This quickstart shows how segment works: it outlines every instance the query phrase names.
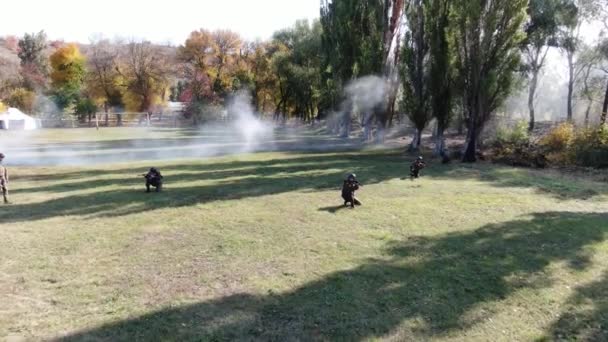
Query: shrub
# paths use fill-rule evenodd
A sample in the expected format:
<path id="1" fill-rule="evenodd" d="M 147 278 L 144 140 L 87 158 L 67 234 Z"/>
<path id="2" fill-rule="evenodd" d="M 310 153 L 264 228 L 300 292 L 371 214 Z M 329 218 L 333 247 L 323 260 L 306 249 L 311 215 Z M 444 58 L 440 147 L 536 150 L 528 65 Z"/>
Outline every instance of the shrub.
<path id="1" fill-rule="evenodd" d="M 34 106 L 36 98 L 36 94 L 33 92 L 24 88 L 18 88 L 13 90 L 6 102 L 11 106 L 19 109 L 26 113 L 33 114 Z"/>
<path id="2" fill-rule="evenodd" d="M 548 151 L 551 152 L 565 152 L 569 147 L 573 140 L 575 135 L 574 126 L 570 123 L 563 123 L 553 129 L 546 135 L 540 140 L 540 145 Z"/>
<path id="3" fill-rule="evenodd" d="M 524 121 L 520 121 L 512 128 L 501 128 L 497 129 L 496 133 L 496 137 L 493 142 L 493 147 L 510 146 L 517 146 L 528 145 L 530 138 L 528 130 L 528 124 Z"/>
<path id="4" fill-rule="evenodd" d="M 604 129 L 586 129 L 578 132 L 574 137 L 570 150 L 571 159 L 578 165 L 582 166 L 599 167 L 608 167 L 608 132 Z"/>
<path id="5" fill-rule="evenodd" d="M 492 159 L 495 162 L 516 166 L 531 167 L 546 167 L 546 160 L 544 155 L 537 147 L 530 143 L 530 139 L 527 122 L 520 122 L 512 128 L 499 128 L 496 133 L 496 137 L 492 143 L 493 148 Z"/>
<path id="6" fill-rule="evenodd" d="M 540 147 L 546 155 L 549 163 L 554 164 L 565 165 L 571 163 L 573 160 L 571 150 L 571 146 L 575 138 L 575 131 L 574 126 L 570 123 L 562 123 L 553 129 L 546 135 L 540 139 L 539 143 Z"/>

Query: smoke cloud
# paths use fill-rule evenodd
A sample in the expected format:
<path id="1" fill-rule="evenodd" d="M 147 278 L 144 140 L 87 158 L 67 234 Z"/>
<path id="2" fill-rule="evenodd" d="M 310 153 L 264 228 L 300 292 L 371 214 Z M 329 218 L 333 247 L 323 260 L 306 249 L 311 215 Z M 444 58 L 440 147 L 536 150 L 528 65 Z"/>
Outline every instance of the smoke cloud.
<path id="1" fill-rule="evenodd" d="M 229 104 L 227 110 L 229 118 L 235 118 L 231 125 L 233 131 L 236 132 L 243 143 L 243 148 L 240 152 L 246 153 L 255 151 L 261 147 L 264 143 L 268 143 L 271 139 L 273 135 L 274 127 L 271 123 L 262 121 L 259 114 L 255 113 L 251 98 L 246 91 L 241 91 L 235 96 Z M 272 148 L 272 146 L 265 146 L 265 148 Z"/>
<path id="2" fill-rule="evenodd" d="M 40 131 L 0 131 L 0 151 L 6 154 L 5 164 L 10 165 L 49 166 L 64 166 L 73 165 L 84 166 L 110 163 L 135 162 L 166 160 L 206 158 L 217 156 L 272 151 L 328 151 L 351 150 L 358 147 L 352 141 L 338 139 L 328 136 L 310 134 L 309 128 L 296 125 L 277 127 L 271 122 L 263 120 L 254 110 L 248 93 L 240 93 L 229 102 L 225 109 L 219 108 L 215 110 L 222 111 L 223 122 L 204 125 L 198 128 L 126 127 L 109 129 L 102 127 L 98 131 L 94 128 L 64 129 L 47 129 Z"/>
<path id="3" fill-rule="evenodd" d="M 364 136 L 369 139 L 371 136 L 372 123 L 375 114 L 382 106 L 386 104 L 389 88 L 389 82 L 384 78 L 376 76 L 367 76 L 351 81 L 345 88 L 345 93 L 346 99 L 342 102 L 339 112 L 333 113 L 329 116 L 328 125 L 336 134 L 341 134 L 344 138 L 350 135 L 353 114 L 358 117 L 361 124 L 364 128 Z"/>
<path id="4" fill-rule="evenodd" d="M 355 111 L 362 113 L 368 113 L 378 108 L 379 105 L 387 103 L 388 84 L 386 79 L 375 76 L 367 76 L 350 82 L 346 87 L 345 91 L 348 97 L 347 102 L 351 104 Z"/>

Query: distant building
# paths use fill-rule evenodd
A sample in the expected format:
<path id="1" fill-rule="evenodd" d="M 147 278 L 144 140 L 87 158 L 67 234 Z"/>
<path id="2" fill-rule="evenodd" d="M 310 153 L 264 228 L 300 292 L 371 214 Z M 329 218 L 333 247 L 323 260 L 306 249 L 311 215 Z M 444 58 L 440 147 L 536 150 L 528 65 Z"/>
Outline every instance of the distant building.
<path id="1" fill-rule="evenodd" d="M 181 102 L 168 102 L 167 104 L 167 108 L 166 108 L 168 113 L 181 113 L 184 111 L 185 107 L 185 103 Z"/>
<path id="2" fill-rule="evenodd" d="M 39 120 L 37 120 L 32 117 L 25 114 L 16 108 L 9 108 L 6 112 L 0 113 L 0 129 L 11 130 L 33 130 L 37 129 L 41 126 Z"/>

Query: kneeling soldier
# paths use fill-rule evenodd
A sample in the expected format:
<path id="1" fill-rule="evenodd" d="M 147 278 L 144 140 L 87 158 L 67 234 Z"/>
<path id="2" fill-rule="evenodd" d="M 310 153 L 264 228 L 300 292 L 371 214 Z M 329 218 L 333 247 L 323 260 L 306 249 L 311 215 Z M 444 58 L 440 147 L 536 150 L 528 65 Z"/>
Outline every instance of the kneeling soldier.
<path id="1" fill-rule="evenodd" d="M 150 193 L 150 186 L 156 187 L 155 188 L 157 193 L 158 192 L 162 190 L 162 181 L 163 177 L 159 171 L 155 168 L 150 168 L 149 172 L 148 173 L 143 175 L 145 177 L 146 181 L 146 192 Z"/>

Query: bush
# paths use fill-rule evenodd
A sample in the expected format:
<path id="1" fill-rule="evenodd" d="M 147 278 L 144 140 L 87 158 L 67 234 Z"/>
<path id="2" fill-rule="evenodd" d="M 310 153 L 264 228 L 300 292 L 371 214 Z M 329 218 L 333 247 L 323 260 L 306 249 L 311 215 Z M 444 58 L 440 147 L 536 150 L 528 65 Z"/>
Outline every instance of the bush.
<path id="1" fill-rule="evenodd" d="M 542 168 L 546 166 L 546 160 L 544 155 L 537 147 L 530 143 L 530 139 L 527 122 L 520 122 L 512 128 L 499 128 L 496 133 L 496 137 L 491 144 L 493 148 L 492 161 L 515 166 L 532 167 L 537 167 Z"/>
<path id="2" fill-rule="evenodd" d="M 36 98 L 36 94 L 33 92 L 24 88 L 18 88 L 13 90 L 7 100 L 8 105 L 19 109 L 28 114 L 32 114 L 34 110 L 34 106 Z"/>
<path id="3" fill-rule="evenodd" d="M 603 146 L 595 147 L 587 150 L 581 151 L 576 155 L 577 164 L 584 166 L 595 167 L 600 168 L 604 168 L 608 167 L 608 144 Z"/>
<path id="4" fill-rule="evenodd" d="M 93 100 L 92 100 L 88 98 L 82 98 L 84 99 L 79 99 L 76 105 L 75 109 L 75 113 L 78 117 L 80 121 L 84 122 L 85 121 L 87 116 L 96 113 L 97 109 L 97 107 Z"/>
<path id="5" fill-rule="evenodd" d="M 528 128 L 528 124 L 524 121 L 520 121 L 512 128 L 501 128 L 497 129 L 495 141 L 494 139 L 493 144 L 494 147 L 509 146 L 519 146 L 528 145 L 530 138 Z"/>
<path id="6" fill-rule="evenodd" d="M 492 160 L 496 162 L 504 163 L 509 165 L 531 167 L 531 166 L 542 167 L 546 164 L 559 165 L 574 165 L 592 167 L 608 167 L 608 128 L 604 127 L 600 129 L 584 129 L 578 130 L 570 123 L 563 123 L 553 129 L 540 139 L 538 144 L 530 143 L 526 125 L 520 124 L 511 129 L 499 129 L 492 144 L 494 149 Z"/>
<path id="7" fill-rule="evenodd" d="M 552 130 L 540 140 L 540 145 L 545 148 L 550 152 L 562 152 L 566 151 L 569 147 L 573 140 L 575 135 L 574 126 L 570 123 L 563 123 L 558 126 Z"/>
<path id="8" fill-rule="evenodd" d="M 580 131 L 575 135 L 570 148 L 570 154 L 572 161 L 581 166 L 600 167 L 608 167 L 608 130 L 602 129 L 586 129 Z"/>
<path id="9" fill-rule="evenodd" d="M 575 131 L 574 126 L 570 123 L 562 123 L 553 129 L 546 135 L 540 139 L 539 143 L 540 147 L 546 155 L 549 163 L 554 164 L 565 165 L 571 163 L 573 160 L 571 150 L 571 146 L 575 138 Z"/>

